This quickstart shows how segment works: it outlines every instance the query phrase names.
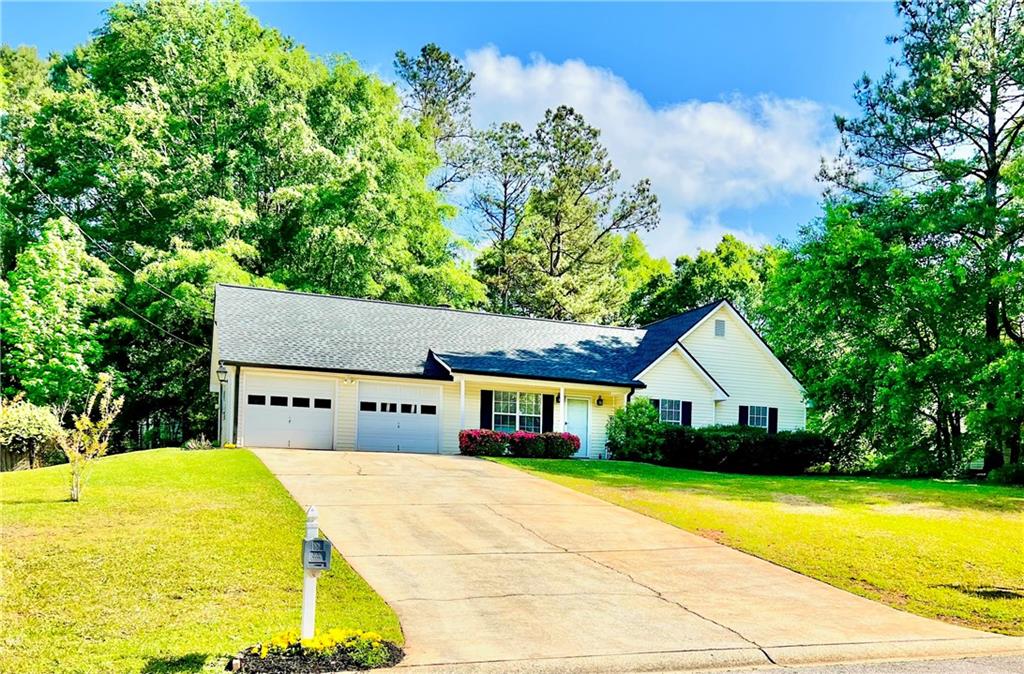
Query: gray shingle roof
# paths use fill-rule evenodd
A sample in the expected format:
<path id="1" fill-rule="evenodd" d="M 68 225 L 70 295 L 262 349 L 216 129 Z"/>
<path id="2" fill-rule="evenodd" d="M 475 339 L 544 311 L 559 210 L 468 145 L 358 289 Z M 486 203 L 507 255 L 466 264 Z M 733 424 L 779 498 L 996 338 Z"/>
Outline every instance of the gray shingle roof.
<path id="1" fill-rule="evenodd" d="M 215 315 L 220 360 L 229 363 L 363 373 L 440 378 L 448 378 L 447 371 L 430 357 L 431 353 L 452 371 L 568 381 L 636 386 L 635 376 L 718 304 L 711 304 L 642 328 L 635 329 L 526 318 L 348 298 L 226 285 L 217 285 Z"/>

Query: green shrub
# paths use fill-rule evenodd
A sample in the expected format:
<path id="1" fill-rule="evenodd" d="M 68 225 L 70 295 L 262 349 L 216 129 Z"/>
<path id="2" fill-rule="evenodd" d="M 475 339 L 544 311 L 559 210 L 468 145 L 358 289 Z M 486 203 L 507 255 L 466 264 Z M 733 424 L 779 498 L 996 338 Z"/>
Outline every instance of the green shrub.
<path id="1" fill-rule="evenodd" d="M 1008 464 L 992 470 L 988 474 L 987 479 L 992 482 L 999 484 L 1024 486 L 1024 463 L 1015 463 L 1013 464 Z"/>
<path id="2" fill-rule="evenodd" d="M 617 459 L 661 463 L 663 434 L 658 410 L 645 398 L 636 398 L 628 404 L 616 410 L 608 421 L 607 430 L 607 446 L 611 457 Z"/>
<path id="3" fill-rule="evenodd" d="M 571 457 L 578 452 L 581 445 L 580 438 L 570 433 L 562 433 L 548 432 L 541 435 L 544 441 L 544 458 L 550 458 L 563 459 Z"/>
<path id="4" fill-rule="evenodd" d="M 36 405 L 26 400 L 20 395 L 11 400 L 0 400 L 0 448 L 11 454 L 18 463 L 22 463 L 29 468 L 61 462 L 63 456 L 57 447 L 57 442 L 62 432 L 59 420 L 50 408 Z"/>
<path id="5" fill-rule="evenodd" d="M 459 432 L 459 445 L 461 454 L 472 456 L 503 456 L 507 453 L 509 446 L 509 434 L 488 429 L 466 429 Z"/>
<path id="6" fill-rule="evenodd" d="M 813 467 L 829 462 L 833 444 L 819 434 L 807 431 L 785 431 L 769 435 L 764 429 L 746 426 L 718 426 L 695 428 L 665 424 L 659 426 L 659 438 L 655 440 L 656 454 L 649 451 L 645 454 L 656 458 L 634 459 L 676 467 L 725 472 L 760 474 L 801 474 Z M 616 453 L 615 458 L 623 458 Z"/>

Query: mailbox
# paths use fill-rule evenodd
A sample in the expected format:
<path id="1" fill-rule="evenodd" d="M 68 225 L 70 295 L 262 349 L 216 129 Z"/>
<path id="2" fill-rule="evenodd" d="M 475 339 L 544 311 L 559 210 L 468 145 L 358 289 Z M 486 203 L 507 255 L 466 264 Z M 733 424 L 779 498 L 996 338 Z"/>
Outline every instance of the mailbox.
<path id="1" fill-rule="evenodd" d="M 316 538 L 303 541 L 303 568 L 313 570 L 329 570 L 331 566 L 331 556 L 332 546 L 329 540 L 322 538 Z"/>

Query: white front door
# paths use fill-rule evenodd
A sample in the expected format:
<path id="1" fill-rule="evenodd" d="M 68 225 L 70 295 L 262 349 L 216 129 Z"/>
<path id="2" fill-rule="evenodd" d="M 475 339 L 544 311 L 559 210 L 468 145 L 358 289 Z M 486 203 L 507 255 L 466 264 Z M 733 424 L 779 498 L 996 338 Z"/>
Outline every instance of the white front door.
<path id="1" fill-rule="evenodd" d="M 249 373 L 244 375 L 244 398 L 242 402 L 242 439 L 246 445 L 257 447 L 287 447 L 313 449 L 331 449 L 333 445 L 334 413 L 334 380 L 323 378 Z"/>
<path id="2" fill-rule="evenodd" d="M 581 398 L 567 398 L 567 420 L 566 431 L 580 438 L 580 450 L 574 455 L 577 457 L 588 457 L 589 429 L 589 400 Z"/>
<path id="3" fill-rule="evenodd" d="M 427 453 L 438 453 L 440 405 L 439 386 L 368 382 L 360 382 L 358 399 L 357 438 L 357 449 L 373 451 L 393 451 Z"/>

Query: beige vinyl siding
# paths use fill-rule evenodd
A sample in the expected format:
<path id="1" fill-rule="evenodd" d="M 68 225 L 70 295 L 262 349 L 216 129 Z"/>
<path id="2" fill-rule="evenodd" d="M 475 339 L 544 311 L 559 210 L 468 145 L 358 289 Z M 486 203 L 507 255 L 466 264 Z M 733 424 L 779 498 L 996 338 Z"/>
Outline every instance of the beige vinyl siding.
<path id="1" fill-rule="evenodd" d="M 796 383 L 763 347 L 745 324 L 723 305 L 710 315 L 692 332 L 683 339 L 683 343 L 690 352 L 711 374 L 729 395 L 728 399 L 717 403 L 715 407 L 715 424 L 738 424 L 738 409 L 740 405 L 759 405 L 779 408 L 779 431 L 805 428 L 806 410 L 802 392 Z M 726 322 L 725 337 L 714 336 L 714 325 L 716 318 Z"/>
<path id="2" fill-rule="evenodd" d="M 693 365 L 676 348 L 649 369 L 642 378 L 646 388 L 637 391 L 637 395 L 650 399 L 662 398 L 692 402 L 692 426 L 712 426 L 715 422 L 715 391 L 698 372 Z"/>

